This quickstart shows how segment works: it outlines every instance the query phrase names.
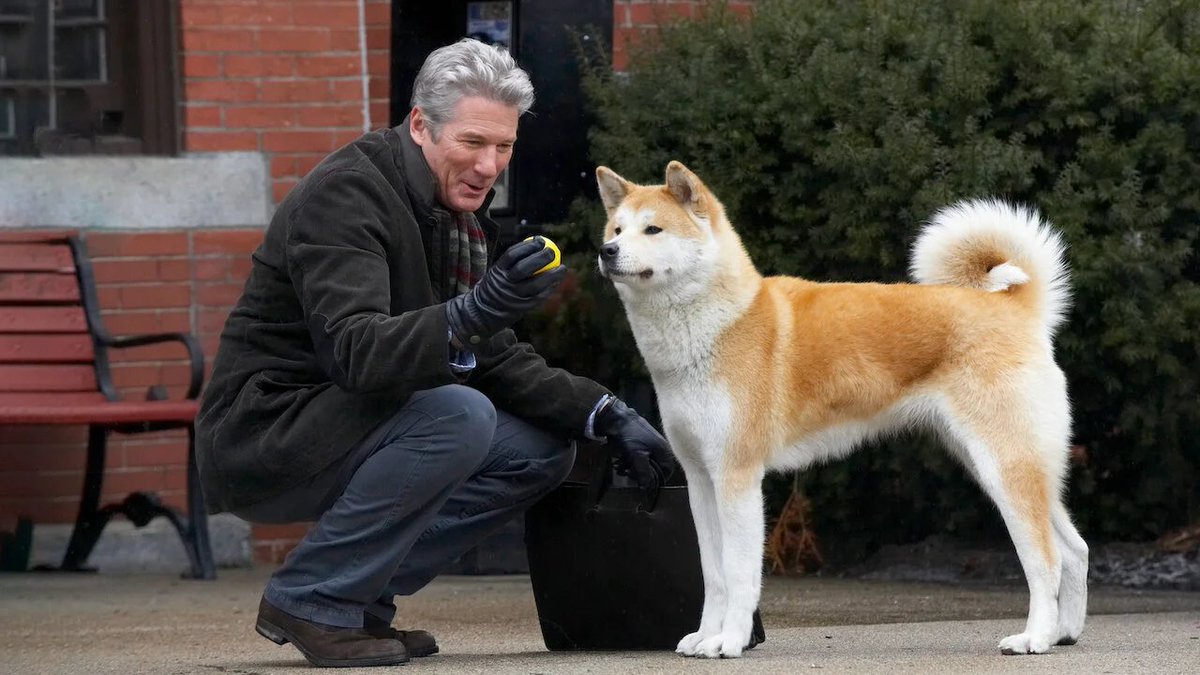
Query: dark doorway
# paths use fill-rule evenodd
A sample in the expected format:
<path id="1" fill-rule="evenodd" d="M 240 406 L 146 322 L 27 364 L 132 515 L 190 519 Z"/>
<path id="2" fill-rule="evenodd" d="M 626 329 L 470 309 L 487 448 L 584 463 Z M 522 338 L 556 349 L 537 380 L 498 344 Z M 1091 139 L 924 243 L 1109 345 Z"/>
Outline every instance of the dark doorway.
<path id="1" fill-rule="evenodd" d="M 478 27 L 481 10 L 505 12 L 504 5 L 511 6 L 511 50 L 522 67 L 529 73 L 537 94 L 532 114 L 522 117 L 516 151 L 509 169 L 507 207 L 493 209 L 493 217 L 501 224 L 506 241 L 538 232 L 543 225 L 561 220 L 575 196 L 594 193 L 595 187 L 587 143 L 588 119 L 580 83 L 576 39 L 600 40 L 603 45 L 612 45 L 612 0 L 513 0 L 509 2 L 476 3 L 463 0 L 394 0 L 393 11 L 390 118 L 393 125 L 402 121 L 409 111 L 412 83 L 428 52 L 468 35 L 468 26 Z"/>

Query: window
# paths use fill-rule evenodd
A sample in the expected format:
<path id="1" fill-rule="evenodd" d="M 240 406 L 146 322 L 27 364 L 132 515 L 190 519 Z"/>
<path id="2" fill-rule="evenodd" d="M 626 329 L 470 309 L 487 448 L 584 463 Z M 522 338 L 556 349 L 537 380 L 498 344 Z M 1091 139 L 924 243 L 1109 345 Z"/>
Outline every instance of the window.
<path id="1" fill-rule="evenodd" d="M 111 154 L 175 154 L 176 148 L 174 0 L 0 0 L 0 155 Z"/>

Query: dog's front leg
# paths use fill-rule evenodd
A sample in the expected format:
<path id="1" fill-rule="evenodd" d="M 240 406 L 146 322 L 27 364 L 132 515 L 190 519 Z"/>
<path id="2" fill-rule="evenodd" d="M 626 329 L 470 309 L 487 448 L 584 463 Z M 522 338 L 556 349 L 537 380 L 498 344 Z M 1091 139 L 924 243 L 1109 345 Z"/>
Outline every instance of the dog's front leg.
<path id="1" fill-rule="evenodd" d="M 721 535 L 721 563 L 727 596 L 720 634 L 704 638 L 697 647 L 697 656 L 734 658 L 740 656 L 750 640 L 754 612 L 758 605 L 761 589 L 765 523 L 761 483 L 763 474 L 761 470 L 751 477 L 734 477 L 718 474 L 716 478 L 717 509 Z"/>
<path id="2" fill-rule="evenodd" d="M 722 570 L 721 536 L 714 485 L 707 470 L 680 457 L 680 462 L 687 476 L 689 491 L 689 501 L 697 534 L 704 585 L 704 600 L 699 629 L 681 639 L 677 647 L 677 653 L 688 656 L 697 656 L 697 647 L 703 640 L 720 633 L 726 609 L 726 588 Z"/>

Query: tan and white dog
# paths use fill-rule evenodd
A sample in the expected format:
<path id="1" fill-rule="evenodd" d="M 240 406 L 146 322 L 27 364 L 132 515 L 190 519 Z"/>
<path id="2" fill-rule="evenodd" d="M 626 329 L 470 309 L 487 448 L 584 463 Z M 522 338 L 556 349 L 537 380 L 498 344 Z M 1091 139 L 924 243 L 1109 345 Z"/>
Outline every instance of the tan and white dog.
<path id="1" fill-rule="evenodd" d="M 767 470 L 792 470 L 848 454 L 862 441 L 918 426 L 934 429 L 997 505 L 1017 550 L 1031 594 L 1025 631 L 1002 639 L 998 645 L 1005 654 L 1043 653 L 1055 644 L 1073 644 L 1083 630 L 1086 612 L 1088 550 L 1061 501 L 1071 423 L 1065 376 L 1054 361 L 1052 339 L 1070 302 L 1062 240 L 1036 213 L 997 201 L 967 201 L 937 212 L 915 242 L 911 271 L 919 284 L 819 283 L 792 277 L 763 277 L 754 266 L 716 196 L 680 162 L 669 163 L 664 185 L 636 186 L 605 167 L 597 168 L 598 187 L 609 216 L 600 256 L 601 273 L 614 282 L 656 390 L 665 433 L 686 474 L 699 543 L 706 596 L 698 630 L 679 641 L 677 652 L 687 656 L 738 657 L 747 645 L 761 589 L 765 529 L 762 481 Z"/>

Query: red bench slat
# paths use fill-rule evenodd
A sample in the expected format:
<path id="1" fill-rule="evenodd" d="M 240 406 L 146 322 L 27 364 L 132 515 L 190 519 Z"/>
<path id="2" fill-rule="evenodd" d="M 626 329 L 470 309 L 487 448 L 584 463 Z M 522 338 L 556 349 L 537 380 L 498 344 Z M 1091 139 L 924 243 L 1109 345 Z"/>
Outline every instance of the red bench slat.
<path id="1" fill-rule="evenodd" d="M 74 274 L 63 274 L 28 272 L 0 272 L 0 301 L 16 302 L 77 302 L 80 298 L 78 283 Z"/>
<path id="2" fill-rule="evenodd" d="M 0 306 L 0 334 L 41 333 L 87 333 L 89 329 L 82 306 L 42 307 Z"/>
<path id="3" fill-rule="evenodd" d="M 98 391 L 94 367 L 89 365 L 9 365 L 0 364 L 0 392 L 67 392 Z"/>
<path id="4" fill-rule="evenodd" d="M 30 272 L 39 271 L 43 272 L 74 273 L 75 268 L 72 251 L 68 245 L 52 245 L 32 243 L 0 243 L 0 271 L 9 272 Z"/>
<path id="5" fill-rule="evenodd" d="M 93 343 L 90 336 L 85 334 L 69 335 L 42 335 L 38 334 L 8 335 L 0 334 L 0 363 L 61 363 L 65 362 L 78 363 L 92 363 L 94 359 Z"/>
<path id="6" fill-rule="evenodd" d="M 144 422 L 173 422 L 186 423 L 194 420 L 200 403 L 196 400 L 128 401 L 110 402 L 98 393 L 56 394 L 28 394 L 0 393 L 0 424 L 134 424 Z"/>

